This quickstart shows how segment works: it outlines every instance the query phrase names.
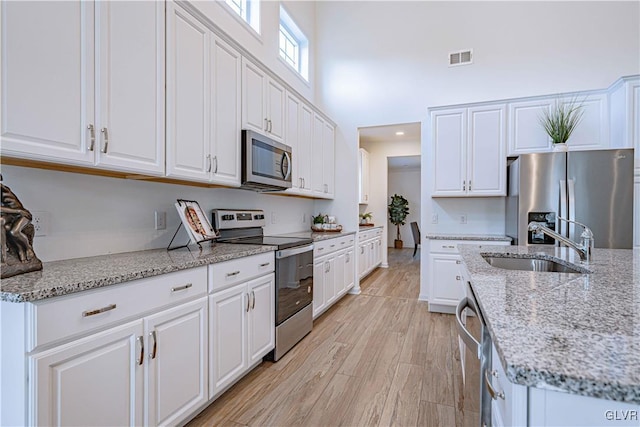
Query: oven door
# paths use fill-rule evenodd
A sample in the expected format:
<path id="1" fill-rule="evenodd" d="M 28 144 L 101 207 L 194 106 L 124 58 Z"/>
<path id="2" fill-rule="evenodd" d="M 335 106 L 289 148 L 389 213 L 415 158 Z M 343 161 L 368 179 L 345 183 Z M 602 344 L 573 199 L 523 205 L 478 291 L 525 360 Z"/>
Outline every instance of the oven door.
<path id="1" fill-rule="evenodd" d="M 242 185 L 252 187 L 268 189 L 271 187 L 283 189 L 290 188 L 292 179 L 291 174 L 292 168 L 291 147 L 277 142 L 260 134 L 247 130 L 243 130 L 243 145 L 242 154 L 243 158 L 242 177 Z"/>
<path id="2" fill-rule="evenodd" d="M 276 251 L 276 327 L 305 307 L 312 303 L 313 289 L 313 244 L 302 247 L 298 247 Z"/>

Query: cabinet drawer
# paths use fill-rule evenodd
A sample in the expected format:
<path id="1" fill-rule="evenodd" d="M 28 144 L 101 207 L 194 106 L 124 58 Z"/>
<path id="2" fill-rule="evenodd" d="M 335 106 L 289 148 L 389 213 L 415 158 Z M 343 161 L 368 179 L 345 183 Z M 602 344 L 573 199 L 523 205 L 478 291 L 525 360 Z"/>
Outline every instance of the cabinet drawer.
<path id="1" fill-rule="evenodd" d="M 350 247 L 353 247 L 355 240 L 355 235 L 348 235 L 320 241 L 314 243 L 314 257 L 319 257 L 340 250 Z"/>
<path id="2" fill-rule="evenodd" d="M 369 240 L 375 237 L 375 230 L 367 230 L 369 231 L 359 232 L 358 234 L 358 238 L 359 242 L 363 242 L 367 240 Z"/>
<path id="3" fill-rule="evenodd" d="M 207 286 L 206 266 L 175 272 L 75 294 L 39 301 L 29 305 L 28 318 L 32 325 L 29 329 L 31 333 L 27 351 L 60 340 L 84 334 L 130 318 L 140 317 L 145 313 L 206 294 Z"/>
<path id="4" fill-rule="evenodd" d="M 252 278 L 257 277 L 275 271 L 275 257 L 274 252 L 270 252 L 262 254 L 255 255 L 209 265 L 209 291 L 212 292 L 240 283 L 244 282 Z"/>
<path id="5" fill-rule="evenodd" d="M 507 378 L 501 363 L 495 347 L 492 347 L 492 368 L 487 377 L 496 393 L 504 393 L 504 398 L 498 398 L 492 401 L 493 408 L 496 409 L 500 419 L 505 425 L 512 425 L 512 416 L 510 408 L 512 404 L 513 398 L 512 384 Z M 485 381 L 484 377 L 481 381 Z"/>
<path id="6" fill-rule="evenodd" d="M 430 240 L 429 247 L 430 252 L 443 253 L 458 253 L 457 245 L 458 241 L 440 240 Z"/>

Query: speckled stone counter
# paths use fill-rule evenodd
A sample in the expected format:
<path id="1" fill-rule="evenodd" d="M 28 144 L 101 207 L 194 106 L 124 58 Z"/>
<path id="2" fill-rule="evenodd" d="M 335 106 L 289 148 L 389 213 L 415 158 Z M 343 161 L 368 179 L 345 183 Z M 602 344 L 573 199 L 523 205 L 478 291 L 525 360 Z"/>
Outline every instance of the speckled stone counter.
<path id="1" fill-rule="evenodd" d="M 0 300 L 19 303 L 32 301 L 84 291 L 125 282 L 233 259 L 273 251 L 277 248 L 272 246 L 240 245 L 217 243 L 212 247 L 204 245 L 201 253 L 197 247 L 185 248 L 169 251 L 162 249 L 133 252 L 51 262 L 45 262 L 42 271 L 29 273 L 4 279 L 0 283 Z"/>
<path id="2" fill-rule="evenodd" d="M 454 234 L 432 233 L 425 234 L 425 238 L 435 240 L 462 240 L 485 241 L 500 241 L 511 242 L 512 238 L 502 235 L 498 235 L 462 234 Z"/>
<path id="3" fill-rule="evenodd" d="M 593 259 L 588 265 L 580 263 L 577 253 L 570 248 L 509 246 L 483 247 L 460 244 L 459 250 L 467 270 L 471 285 L 509 380 L 522 385 L 564 391 L 575 394 L 640 404 L 640 250 L 616 250 L 594 249 Z M 515 271 L 492 267 L 482 258 L 481 253 L 502 254 L 515 254 L 519 257 L 530 257 L 534 254 L 589 269 L 590 274 Z"/>
<path id="4" fill-rule="evenodd" d="M 301 232 L 297 232 L 285 234 L 284 236 L 296 237 L 307 238 L 311 238 L 315 242 L 335 238 L 337 238 L 349 235 L 353 235 L 357 232 L 353 231 L 327 232 L 322 232 L 305 231 Z"/>

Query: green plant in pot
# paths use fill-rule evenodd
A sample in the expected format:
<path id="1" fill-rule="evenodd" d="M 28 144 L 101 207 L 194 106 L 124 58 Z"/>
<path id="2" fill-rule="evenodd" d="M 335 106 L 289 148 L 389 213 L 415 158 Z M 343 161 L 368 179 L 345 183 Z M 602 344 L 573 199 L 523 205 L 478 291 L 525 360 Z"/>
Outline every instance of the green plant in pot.
<path id="1" fill-rule="evenodd" d="M 394 247 L 397 249 L 401 249 L 403 246 L 403 242 L 401 239 L 400 229 L 400 225 L 404 225 L 407 217 L 409 213 L 409 204 L 407 200 L 402 196 L 395 193 L 391 198 L 391 202 L 388 206 L 389 219 L 391 223 L 397 227 L 397 237 L 394 241 Z"/>
<path id="2" fill-rule="evenodd" d="M 360 224 L 369 224 L 369 222 L 372 218 L 372 213 L 370 212 L 367 212 L 359 214 L 360 220 Z"/>
<path id="3" fill-rule="evenodd" d="M 579 102 L 575 98 L 567 102 L 563 102 L 556 100 L 553 106 L 549 109 L 545 109 L 539 119 L 541 124 L 552 141 L 554 145 L 554 150 L 566 151 L 566 143 L 569 138 L 582 119 L 583 115 L 583 102 Z"/>

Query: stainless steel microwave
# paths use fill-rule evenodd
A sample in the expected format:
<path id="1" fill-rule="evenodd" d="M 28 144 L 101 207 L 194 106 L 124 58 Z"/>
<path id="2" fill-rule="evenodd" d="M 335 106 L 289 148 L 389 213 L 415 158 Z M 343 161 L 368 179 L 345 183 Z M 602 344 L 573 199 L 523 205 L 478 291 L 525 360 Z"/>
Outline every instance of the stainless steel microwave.
<path id="1" fill-rule="evenodd" d="M 241 188 L 262 192 L 271 191 L 280 191 L 292 187 L 292 151 L 291 147 L 273 140 L 256 132 L 249 130 L 242 130 L 242 173 Z"/>

